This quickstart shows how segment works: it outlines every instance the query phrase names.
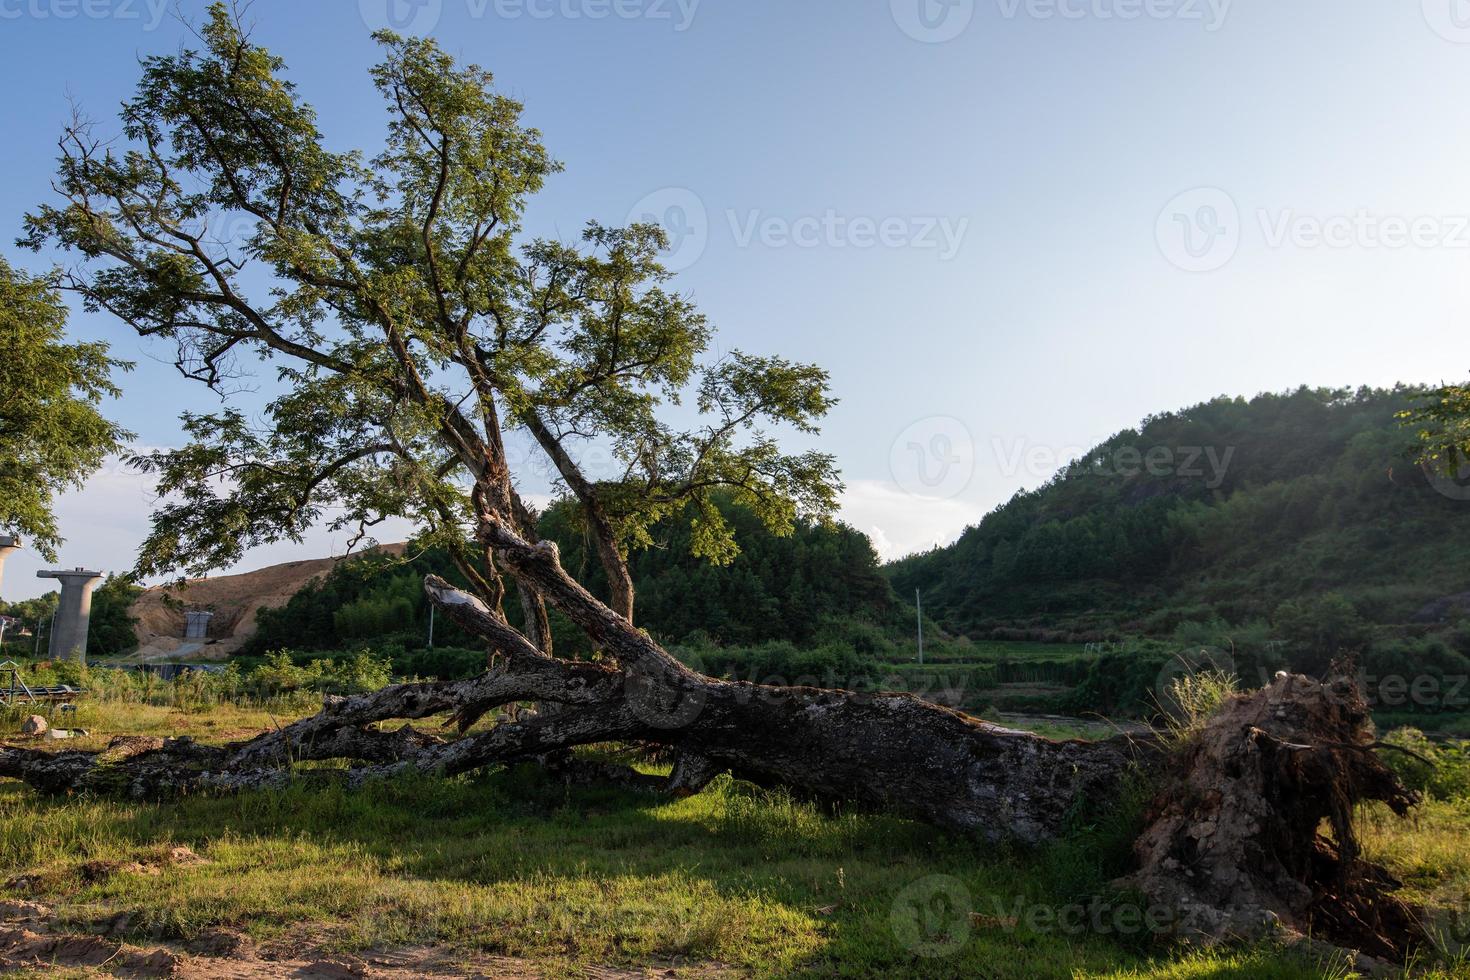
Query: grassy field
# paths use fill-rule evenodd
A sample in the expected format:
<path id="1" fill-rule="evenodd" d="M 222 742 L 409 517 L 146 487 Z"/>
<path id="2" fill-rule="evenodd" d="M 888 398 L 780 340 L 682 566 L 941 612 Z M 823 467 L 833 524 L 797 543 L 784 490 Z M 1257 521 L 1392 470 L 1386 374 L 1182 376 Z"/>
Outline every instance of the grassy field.
<path id="1" fill-rule="evenodd" d="M 1001 640 L 974 640 L 965 639 L 926 643 L 925 660 L 929 663 L 990 663 L 1004 661 L 1023 663 L 1042 663 L 1094 658 L 1094 654 L 1083 644 Z M 913 643 L 901 647 L 901 660 L 912 660 L 917 658 L 917 648 Z"/>
<path id="2" fill-rule="evenodd" d="M 1127 818 L 1081 818 L 1069 839 L 1029 854 L 968 843 L 923 826 L 881 815 L 831 812 L 724 778 L 698 796 L 678 800 L 621 791 L 569 788 L 525 768 L 451 780 L 422 779 L 377 785 L 360 792 L 304 783 L 281 791 L 153 804 L 82 798 L 45 799 L 17 783 L 0 784 L 0 873 L 10 898 L 41 902 L 55 911 L 54 929 L 106 933 L 139 944 L 207 942 L 222 930 L 245 935 L 263 949 L 390 950 L 426 946 L 523 958 L 547 975 L 576 975 L 593 966 L 648 967 L 678 975 L 1281 978 L 1349 975 L 1341 962 L 1317 962 L 1268 946 L 1229 951 L 1192 951 L 1138 924 L 1138 907 L 1108 883 L 1122 868 L 1132 827 Z M 1408 823 L 1369 813 L 1367 843 L 1422 899 L 1448 911 L 1470 893 L 1470 805 L 1434 804 Z M 84 701 L 76 721 L 93 732 L 80 746 L 126 729 L 227 740 L 286 719 L 268 712 L 222 706 L 196 711 Z M 1431 975 L 1470 977 L 1470 966 L 1450 960 L 1422 964 Z M 168 860 L 177 845 L 188 846 L 203 862 Z M 19 716 L 0 720 L 12 732 Z"/>

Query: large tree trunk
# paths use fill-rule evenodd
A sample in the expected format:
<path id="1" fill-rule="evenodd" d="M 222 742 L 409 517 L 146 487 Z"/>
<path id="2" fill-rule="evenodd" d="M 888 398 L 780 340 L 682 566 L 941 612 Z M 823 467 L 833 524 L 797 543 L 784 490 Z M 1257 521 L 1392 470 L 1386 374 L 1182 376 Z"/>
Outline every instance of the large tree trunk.
<path id="1" fill-rule="evenodd" d="M 242 744 L 216 749 L 181 740 L 120 739 L 104 754 L 0 748 L 0 772 L 52 792 L 91 789 L 147 798 L 204 788 L 235 789 L 279 784 L 300 761 L 347 757 L 361 764 L 348 773 L 353 782 L 411 770 L 455 774 L 498 763 L 548 758 L 577 776 L 590 766 L 559 750 L 606 742 L 649 742 L 675 749 L 680 758 L 665 788 L 696 792 L 720 771 L 824 798 L 879 807 L 986 840 L 1038 844 L 1062 833 L 1067 816 L 1083 804 L 1104 805 L 1140 770 L 1166 780 L 1139 841 L 1137 886 L 1154 900 L 1189 914 L 1191 931 L 1209 939 L 1252 933 L 1274 922 L 1302 933 L 1337 936 L 1376 953 L 1399 956 L 1419 937 L 1405 909 L 1384 898 L 1392 880 L 1359 859 L 1351 833 L 1351 808 L 1360 801 L 1383 800 L 1400 812 L 1413 801 L 1375 757 L 1369 714 L 1354 689 L 1284 677 L 1263 691 L 1238 699 L 1175 753 L 1153 738 L 1059 742 L 995 726 L 909 695 L 766 686 L 708 678 L 686 668 L 616 612 L 596 601 L 560 569 L 554 544 L 530 544 L 487 517 L 487 542 L 519 580 L 536 590 L 598 642 L 604 659 L 586 664 L 549 657 L 476 598 L 432 577 L 425 584 L 431 600 L 467 631 L 483 637 L 499 654 L 487 674 L 459 683 L 402 685 L 350 699 L 330 698 L 321 713 Z M 495 707 L 525 701 L 553 704 L 556 710 L 447 740 L 411 728 L 381 731 L 381 722 L 448 714 L 465 728 Z M 1318 835 L 1322 820 L 1331 820 L 1333 840 Z"/>
<path id="2" fill-rule="evenodd" d="M 413 769 L 453 774 L 579 745 L 615 741 L 646 741 L 693 751 L 715 765 L 708 771 L 678 774 L 679 789 L 696 790 L 717 773 L 728 770 L 760 783 L 786 785 L 816 796 L 877 806 L 988 839 L 1037 843 L 1057 835 L 1067 812 L 1080 800 L 1105 801 L 1129 766 L 1152 755 L 1122 738 L 1099 743 L 1058 742 L 993 726 L 911 696 L 772 687 L 703 679 L 670 691 L 602 665 L 510 662 L 474 680 L 452 684 L 404 685 L 349 699 L 331 699 L 320 714 L 238 745 L 215 749 L 186 740 L 126 739 L 102 754 L 10 748 L 0 750 L 0 775 L 19 777 L 47 791 L 106 788 L 144 799 L 198 788 L 276 785 L 294 762 L 346 757 L 366 763 L 351 774 L 355 781 Z M 373 730 L 377 722 L 489 707 L 531 698 L 565 705 L 564 710 L 447 741 L 406 726 L 388 733 Z"/>

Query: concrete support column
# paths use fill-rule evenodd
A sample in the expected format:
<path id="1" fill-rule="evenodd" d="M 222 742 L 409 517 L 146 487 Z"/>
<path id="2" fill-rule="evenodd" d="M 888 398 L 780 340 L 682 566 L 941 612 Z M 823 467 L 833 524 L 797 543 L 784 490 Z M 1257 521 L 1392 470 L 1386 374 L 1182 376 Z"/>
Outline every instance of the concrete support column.
<path id="1" fill-rule="evenodd" d="M 71 570 L 45 570 L 37 572 L 37 577 L 57 579 L 61 584 L 61 594 L 48 649 L 51 659 L 74 659 L 85 663 L 92 593 L 103 573 L 78 568 Z"/>
<path id="2" fill-rule="evenodd" d="M 207 639 L 208 625 L 214 613 L 204 610 L 192 610 L 185 613 L 186 624 L 184 638 L 189 639 Z"/>
<path id="3" fill-rule="evenodd" d="M 17 550 L 21 547 L 21 542 L 19 538 L 14 536 L 6 536 L 0 535 L 0 587 L 3 587 L 3 570 L 6 557 L 11 553 Z M 0 596 L 3 596 L 3 589 L 0 589 Z"/>

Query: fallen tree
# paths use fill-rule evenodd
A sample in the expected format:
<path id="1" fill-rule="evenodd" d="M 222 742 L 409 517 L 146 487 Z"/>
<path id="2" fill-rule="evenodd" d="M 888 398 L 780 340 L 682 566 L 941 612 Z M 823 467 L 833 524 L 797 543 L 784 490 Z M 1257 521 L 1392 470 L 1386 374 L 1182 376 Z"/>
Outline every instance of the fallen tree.
<path id="1" fill-rule="evenodd" d="M 695 557 L 730 562 L 739 546 L 711 500 L 720 492 L 748 505 L 778 534 L 799 516 L 830 519 L 841 487 L 830 455 L 783 453 L 761 424 L 812 432 L 832 404 L 825 373 L 813 366 L 733 352 L 706 364 L 711 329 L 689 300 L 663 289 L 665 233 L 654 224 L 588 228 L 582 245 L 516 239 L 525 201 L 557 167 L 484 70 L 458 65 L 431 41 L 378 34 L 386 56 L 371 76 L 388 109 L 387 139 L 377 156 L 332 152 L 275 57 L 249 40 L 225 4 L 212 5 L 202 50 L 146 59 L 136 97 L 123 107 L 123 141 L 98 138 L 81 118 L 64 131 L 56 187 L 64 201 L 27 215 L 27 242 L 73 250 L 83 261 L 61 283 L 144 336 L 172 340 L 178 370 L 227 397 L 245 356 L 271 366 L 284 389 L 259 422 L 237 409 L 183 417 L 190 444 L 134 461 L 156 476 L 160 507 L 136 569 L 142 576 L 225 568 L 255 544 L 299 537 L 333 509 L 333 526 L 366 532 L 387 517 L 409 518 L 450 554 L 464 589 L 430 579 L 429 598 L 487 646 L 488 670 L 470 682 L 395 686 L 363 697 L 330 700 L 319 714 L 236 746 L 211 747 L 184 740 L 122 739 L 102 753 L 0 749 L 0 772 L 46 790 L 118 792 L 147 800 L 182 791 L 278 786 L 300 762 L 348 758 L 354 781 L 410 770 L 451 774 L 532 758 L 581 776 L 593 765 L 567 750 L 600 743 L 651 742 L 675 754 L 667 789 L 695 793 L 720 771 L 830 799 L 880 807 L 980 838 L 1035 844 L 1055 837 L 1079 805 L 1105 805 L 1132 771 L 1161 771 L 1170 782 L 1140 845 L 1142 888 L 1178 905 L 1245 902 L 1245 912 L 1204 919 L 1200 934 L 1220 937 L 1269 912 L 1297 930 L 1355 922 L 1388 882 L 1357 859 L 1349 824 L 1353 805 L 1378 798 L 1402 809 L 1409 799 L 1373 757 L 1365 709 L 1317 710 L 1321 688 L 1281 682 L 1239 703 L 1249 727 L 1223 721 L 1175 757 L 1155 741 L 1058 742 L 997 727 L 907 695 L 764 686 L 705 677 L 687 668 L 635 626 L 628 549 L 647 546 L 659 519 L 688 517 Z M 506 433 L 517 432 L 549 465 L 559 491 L 576 502 L 610 586 L 604 603 L 565 570 L 518 487 Z M 580 663 L 555 656 L 552 610 L 591 639 L 599 659 Z M 692 389 L 701 425 L 676 433 L 656 409 Z M 461 728 L 459 738 L 382 724 L 446 714 Z M 599 441 L 618 465 L 603 479 L 589 473 L 578 452 Z M 482 730 L 475 724 L 497 708 L 529 701 L 541 710 Z M 1333 818 L 1334 844 L 1317 840 L 1320 817 Z"/>
<path id="2" fill-rule="evenodd" d="M 464 628 L 485 637 L 501 655 L 485 675 L 457 683 L 399 685 L 355 698 L 330 698 L 320 713 L 238 745 L 213 748 L 186 739 L 122 738 L 101 754 L 0 748 L 0 775 L 16 777 L 48 792 L 101 791 L 148 799 L 200 790 L 233 790 L 282 786 L 299 762 L 346 758 L 357 764 L 347 777 L 355 782 L 413 771 L 451 775 L 490 765 L 551 758 L 569 774 L 621 778 L 669 791 L 695 792 L 720 771 L 826 798 L 882 808 L 989 840 L 1038 844 L 1063 833 L 1065 816 L 1081 805 L 1106 805 L 1140 772 L 1160 785 L 1135 848 L 1140 866 L 1130 883 L 1174 915 L 1183 936 L 1210 941 L 1271 935 L 1313 935 L 1399 961 L 1425 938 L 1414 910 L 1391 895 L 1398 883 L 1360 857 L 1351 824 L 1355 806 L 1379 800 L 1403 815 L 1415 800 L 1377 759 L 1371 719 L 1359 692 L 1346 679 L 1327 684 L 1287 674 L 1262 691 L 1236 697 L 1173 751 L 1156 738 L 1058 742 L 993 725 L 908 695 L 764 686 L 709 678 L 692 672 L 561 572 L 553 547 L 499 541 L 512 566 L 532 580 L 612 654 L 605 662 L 583 663 L 548 657 L 503 624 L 480 600 L 433 578 L 426 585 L 432 600 Z M 579 746 L 630 740 L 677 749 L 680 758 L 668 779 L 654 779 L 555 754 Z M 554 705 L 555 709 L 448 739 L 408 726 L 384 731 L 383 722 L 446 715 L 464 729 L 495 708 L 526 701 Z"/>
<path id="3" fill-rule="evenodd" d="M 606 640 L 623 648 L 617 662 L 586 663 L 553 659 L 511 636 L 478 599 L 432 579 L 428 586 L 436 602 L 462 626 L 488 637 L 503 654 L 486 674 L 462 682 L 397 685 L 353 698 L 330 698 L 320 713 L 241 744 L 218 748 L 184 740 L 124 738 L 102 753 L 54 753 L 14 747 L 0 750 L 0 775 L 13 776 L 49 792 L 100 790 L 150 799 L 205 788 L 236 789 L 278 786 L 299 762 L 344 758 L 363 764 L 350 773 L 354 782 L 414 770 L 452 775 L 494 764 L 537 759 L 566 748 L 612 742 L 647 742 L 680 751 L 679 763 L 661 788 L 694 793 L 725 770 L 762 784 L 787 786 L 821 798 L 879 806 L 987 839 L 1037 843 L 1057 836 L 1067 813 L 1083 800 L 1107 800 L 1131 767 L 1150 764 L 1154 748 L 1123 737 L 1101 742 L 1058 742 L 998 727 L 909 695 L 768 686 L 714 679 L 693 673 L 583 591 L 579 608 L 607 625 Z M 493 709 L 530 701 L 557 707 L 449 740 L 410 726 L 381 731 L 382 722 L 446 715 L 465 728 Z"/>

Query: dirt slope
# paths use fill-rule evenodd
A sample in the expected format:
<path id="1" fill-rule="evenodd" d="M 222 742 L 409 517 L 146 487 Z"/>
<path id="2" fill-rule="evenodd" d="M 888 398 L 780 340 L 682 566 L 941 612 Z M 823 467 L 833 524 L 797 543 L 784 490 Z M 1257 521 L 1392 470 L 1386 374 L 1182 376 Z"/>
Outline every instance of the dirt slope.
<path id="1" fill-rule="evenodd" d="M 314 579 L 330 571 L 342 558 L 326 558 L 285 563 L 241 574 L 190 580 L 185 587 L 174 585 L 149 589 L 132 605 L 131 612 L 138 622 L 134 628 L 140 649 L 132 656 L 144 660 L 181 656 L 222 659 L 239 649 L 256 628 L 256 612 L 262 608 L 278 608 Z M 213 612 L 207 643 L 196 648 L 195 641 L 184 641 L 184 610 L 205 609 Z M 405 544 L 381 545 L 381 550 L 396 555 L 404 554 Z"/>

